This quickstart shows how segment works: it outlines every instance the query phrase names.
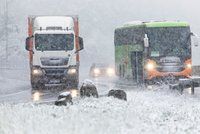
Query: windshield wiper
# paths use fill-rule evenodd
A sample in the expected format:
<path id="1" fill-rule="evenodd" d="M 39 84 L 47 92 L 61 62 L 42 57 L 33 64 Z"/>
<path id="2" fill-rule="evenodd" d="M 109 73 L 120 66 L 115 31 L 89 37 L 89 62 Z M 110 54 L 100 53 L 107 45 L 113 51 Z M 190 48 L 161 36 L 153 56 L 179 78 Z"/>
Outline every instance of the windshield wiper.
<path id="1" fill-rule="evenodd" d="M 43 53 L 44 50 L 43 45 L 41 45 L 41 50 Z"/>
<path id="2" fill-rule="evenodd" d="M 65 50 L 67 53 L 68 49 L 67 45 L 66 44 Z"/>

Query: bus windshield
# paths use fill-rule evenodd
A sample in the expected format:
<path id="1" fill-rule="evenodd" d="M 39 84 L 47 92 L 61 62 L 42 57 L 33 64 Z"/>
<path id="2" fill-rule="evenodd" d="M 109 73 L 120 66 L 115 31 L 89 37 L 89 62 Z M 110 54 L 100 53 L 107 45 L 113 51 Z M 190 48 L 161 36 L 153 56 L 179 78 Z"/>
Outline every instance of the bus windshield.
<path id="1" fill-rule="evenodd" d="M 36 34 L 35 37 L 35 46 L 36 50 L 41 51 L 62 51 L 73 50 L 74 48 L 74 35 L 72 34 Z"/>
<path id="2" fill-rule="evenodd" d="M 191 44 L 190 33 L 190 28 L 188 27 L 171 27 L 163 28 L 165 27 L 159 28 L 161 27 L 157 28 L 153 27 L 155 28 L 148 28 L 147 32 L 148 32 L 149 43 L 150 47 L 150 57 L 154 57 L 171 56 L 177 56 L 185 58 L 186 57 L 190 56 L 190 48 Z"/>

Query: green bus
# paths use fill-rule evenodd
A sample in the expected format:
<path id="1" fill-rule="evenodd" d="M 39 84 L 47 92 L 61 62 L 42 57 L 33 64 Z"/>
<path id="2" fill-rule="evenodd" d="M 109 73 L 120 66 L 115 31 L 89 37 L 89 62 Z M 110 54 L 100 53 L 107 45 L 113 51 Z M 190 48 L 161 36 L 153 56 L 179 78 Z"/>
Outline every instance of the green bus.
<path id="1" fill-rule="evenodd" d="M 191 35 L 190 26 L 187 22 L 177 21 L 155 21 L 153 22 L 133 22 L 125 24 L 122 26 L 115 29 L 114 37 L 115 51 L 115 59 L 116 73 L 119 77 L 124 78 L 133 79 L 139 82 L 150 82 L 160 80 L 164 80 L 170 78 L 178 78 L 182 77 L 186 78 L 191 76 Z"/>

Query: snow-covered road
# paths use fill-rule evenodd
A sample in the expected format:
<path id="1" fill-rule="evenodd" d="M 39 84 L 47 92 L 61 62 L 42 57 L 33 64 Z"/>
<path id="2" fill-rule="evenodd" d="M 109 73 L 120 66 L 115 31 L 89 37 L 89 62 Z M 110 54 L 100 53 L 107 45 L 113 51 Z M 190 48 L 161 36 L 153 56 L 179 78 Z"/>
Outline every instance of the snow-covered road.
<path id="1" fill-rule="evenodd" d="M 186 92 L 181 96 L 178 91 L 171 90 L 165 85 L 158 87 L 156 86 L 151 89 L 149 89 L 138 87 L 128 82 L 112 80 L 98 79 L 94 80 L 102 97 L 98 98 L 87 98 L 83 99 L 77 98 L 73 98 L 74 104 L 66 107 L 58 107 L 48 103 L 44 104 L 40 104 L 33 102 L 31 98 L 29 81 L 26 76 L 21 76 L 18 80 L 8 72 L 8 79 L 1 79 L 1 84 L 3 88 L 1 88 L 2 93 L 0 96 L 0 134 L 61 134 L 65 133 L 76 134 L 133 134 L 133 133 L 140 134 L 156 134 L 154 133 L 172 134 L 176 133 L 183 134 L 191 134 L 200 133 L 200 105 L 199 92 L 192 96 Z M 128 97 L 127 96 L 128 101 L 126 102 L 117 99 L 106 97 L 107 92 L 113 88 L 117 88 L 126 90 Z M 43 93 L 42 101 L 49 101 L 57 96 L 47 93 Z M 8 83 L 14 83 L 13 85 L 5 86 Z M 19 103 L 13 104 L 14 100 Z M 14 91 L 14 84 L 17 85 Z M 5 88 L 7 92 L 2 92 Z"/>
<path id="2" fill-rule="evenodd" d="M 30 101 L 31 95 L 31 90 L 29 82 L 28 71 L 25 71 L 25 69 L 18 69 L 20 70 L 10 69 L 6 70 L 4 69 L 0 69 L 0 103 L 5 102 L 26 102 Z"/>

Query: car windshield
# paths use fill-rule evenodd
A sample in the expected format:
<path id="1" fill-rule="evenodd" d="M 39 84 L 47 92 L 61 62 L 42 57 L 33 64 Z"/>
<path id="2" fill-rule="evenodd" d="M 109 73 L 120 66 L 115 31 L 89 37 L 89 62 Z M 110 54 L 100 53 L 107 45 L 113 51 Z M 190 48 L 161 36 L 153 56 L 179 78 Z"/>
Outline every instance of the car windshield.
<path id="1" fill-rule="evenodd" d="M 62 51 L 73 50 L 74 48 L 74 35 L 72 34 L 36 34 L 35 37 L 35 46 L 36 50 L 41 51 Z"/>
<path id="2" fill-rule="evenodd" d="M 149 35 L 148 33 L 150 48 L 150 57 L 170 56 L 175 56 L 186 57 L 190 55 L 190 31 L 189 27 L 171 27 L 169 28 L 149 28 L 148 31 Z"/>

